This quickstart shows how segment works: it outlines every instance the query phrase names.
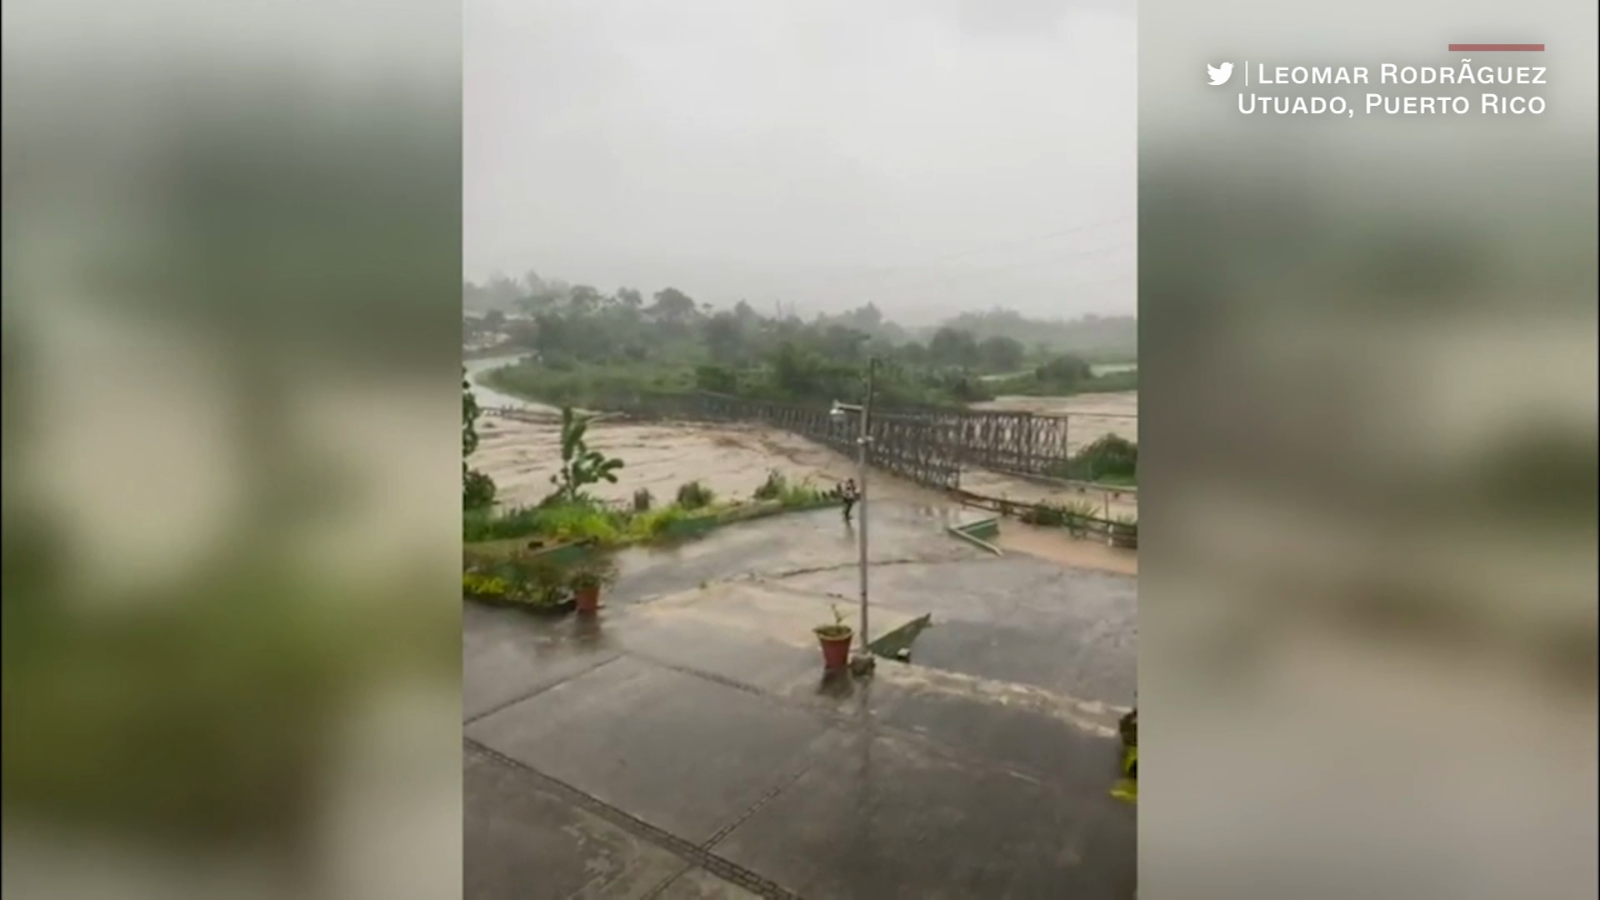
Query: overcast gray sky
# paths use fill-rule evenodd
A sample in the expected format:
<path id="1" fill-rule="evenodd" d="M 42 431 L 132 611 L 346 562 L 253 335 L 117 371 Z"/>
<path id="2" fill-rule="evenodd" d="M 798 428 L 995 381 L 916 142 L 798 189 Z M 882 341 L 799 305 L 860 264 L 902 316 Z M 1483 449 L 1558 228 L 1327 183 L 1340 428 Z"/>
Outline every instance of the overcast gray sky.
<path id="1" fill-rule="evenodd" d="M 650 292 L 670 285 L 720 307 L 745 299 L 767 310 L 779 299 L 807 314 L 873 301 L 896 318 L 917 320 L 999 304 L 1043 316 L 1133 312 L 1135 308 L 1136 30 L 1130 0 L 469 0 L 465 8 L 465 264 L 468 277 L 536 272 L 608 290 L 627 285 Z"/>

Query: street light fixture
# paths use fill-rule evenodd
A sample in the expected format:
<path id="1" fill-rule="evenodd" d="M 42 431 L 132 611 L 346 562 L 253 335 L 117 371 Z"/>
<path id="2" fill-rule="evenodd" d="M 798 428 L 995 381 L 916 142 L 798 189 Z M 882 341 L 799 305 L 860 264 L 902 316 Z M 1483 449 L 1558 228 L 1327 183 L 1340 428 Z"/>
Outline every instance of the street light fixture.
<path id="1" fill-rule="evenodd" d="M 858 414 L 860 423 L 856 444 L 858 448 L 858 504 L 860 508 L 858 539 L 860 597 L 860 636 L 856 664 L 860 670 L 870 670 L 873 666 L 869 635 L 868 536 L 868 479 L 871 408 L 877 359 L 869 359 L 867 372 L 865 401 L 862 405 L 834 402 L 830 410 L 830 417 L 841 422 L 850 414 Z"/>

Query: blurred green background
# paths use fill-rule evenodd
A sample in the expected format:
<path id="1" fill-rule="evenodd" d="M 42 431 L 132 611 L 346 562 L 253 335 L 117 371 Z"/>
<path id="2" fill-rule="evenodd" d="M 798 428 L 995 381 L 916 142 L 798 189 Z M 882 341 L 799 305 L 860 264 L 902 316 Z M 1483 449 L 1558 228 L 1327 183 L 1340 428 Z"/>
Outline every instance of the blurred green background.
<path id="1" fill-rule="evenodd" d="M 458 486 L 460 211 L 459 5 L 330 3 L 220 8 L 181 0 L 151 8 L 87 2 L 6 4 L 4 34 L 4 758 L 6 890 L 41 896 L 445 896 L 460 893 Z"/>
<path id="2" fill-rule="evenodd" d="M 1251 0 L 1140 5 L 1141 602 L 1141 895 L 1147 898 L 1589 896 L 1595 892 L 1596 788 L 1596 138 L 1594 6 L 1548 2 L 1497 7 L 1424 0 L 1285 8 Z M 1548 42 L 1545 54 L 1479 54 L 1477 64 L 1547 66 L 1549 86 L 1499 88 L 1545 96 L 1545 116 L 1245 116 L 1236 111 L 1239 93 L 1345 96 L 1359 109 L 1365 93 L 1478 96 L 1474 86 L 1260 86 L 1208 86 L 1204 66 L 1460 66 L 1448 42 Z"/>

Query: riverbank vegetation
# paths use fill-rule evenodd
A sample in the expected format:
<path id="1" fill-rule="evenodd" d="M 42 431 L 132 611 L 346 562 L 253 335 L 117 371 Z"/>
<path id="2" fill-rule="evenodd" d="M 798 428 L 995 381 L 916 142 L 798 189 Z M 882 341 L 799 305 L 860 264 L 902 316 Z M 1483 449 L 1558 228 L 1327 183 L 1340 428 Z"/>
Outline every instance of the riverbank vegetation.
<path id="1" fill-rule="evenodd" d="M 463 517 L 463 542 L 472 545 L 511 541 L 522 547 L 532 541 L 550 544 L 585 542 L 609 548 L 655 542 L 698 530 L 698 526 L 726 523 L 777 511 L 810 509 L 835 502 L 829 493 L 807 481 L 791 482 L 775 470 L 749 501 L 720 500 L 699 482 L 687 482 L 678 489 L 676 502 L 660 506 L 633 504 L 625 506 L 610 505 L 585 496 L 573 501 L 553 497 L 534 505 L 498 510 L 470 510 Z"/>
<path id="2" fill-rule="evenodd" d="M 479 413 L 469 394 L 463 408 L 464 545 L 463 594 L 481 602 L 514 605 L 538 611 L 560 612 L 570 606 L 575 579 L 586 578 L 596 583 L 615 574 L 605 554 L 620 547 L 689 537 L 728 523 L 790 510 L 813 508 L 837 502 L 834 496 L 805 482 L 794 483 L 774 469 L 749 502 L 720 501 L 711 489 L 698 481 L 687 481 L 678 488 L 673 503 L 659 507 L 648 491 L 636 491 L 629 505 L 613 505 L 600 501 L 587 489 L 602 482 L 615 483 L 626 462 L 591 448 L 585 440 L 590 419 L 568 407 L 562 410 L 559 470 L 551 477 L 552 492 L 535 505 L 502 509 L 493 505 L 494 482 L 466 464 L 478 444 L 475 424 Z M 582 551 L 574 558 L 560 558 L 555 554 L 572 546 Z"/>
<path id="3" fill-rule="evenodd" d="M 1048 473 L 1053 477 L 1069 480 L 1096 483 L 1104 485 L 1134 487 L 1137 483 L 1138 446 L 1133 442 L 1114 434 L 1107 434 L 1085 447 Z"/>
<path id="4" fill-rule="evenodd" d="M 493 504 L 497 487 L 490 476 L 471 468 L 468 461 L 477 449 L 480 440 L 476 426 L 481 414 L 469 381 L 464 379 L 462 403 L 462 451 L 463 507 L 468 511 L 488 508 Z"/>
<path id="5" fill-rule="evenodd" d="M 602 587 L 614 583 L 620 571 L 614 560 L 604 553 L 587 553 L 565 560 L 558 560 L 551 555 L 534 553 L 496 554 L 475 553 L 469 550 L 464 561 L 462 584 L 464 598 L 499 606 L 510 606 L 537 613 L 556 614 L 571 612 L 576 606 L 576 596 L 584 587 Z"/>
<path id="6" fill-rule="evenodd" d="M 830 502 L 829 494 L 807 482 L 792 482 L 775 469 L 757 490 L 752 502 L 719 501 L 713 491 L 699 481 L 687 481 L 678 488 L 673 503 L 658 506 L 648 492 L 636 492 L 630 505 L 610 505 L 595 498 L 587 489 L 602 482 L 615 483 L 626 462 L 592 449 L 585 440 L 590 419 L 567 408 L 562 411 L 559 470 L 551 477 L 552 492 L 537 504 L 503 509 L 490 503 L 466 506 L 463 518 L 463 542 L 469 545 L 508 541 L 513 549 L 531 544 L 587 543 L 610 548 L 665 539 L 724 522 L 784 509 L 808 508 Z M 470 407 L 464 424 L 463 456 L 467 482 L 486 477 L 465 468 L 465 460 L 476 446 L 475 409 Z M 488 481 L 487 493 L 492 497 L 495 486 Z"/>
<path id="7" fill-rule="evenodd" d="M 917 330 L 888 320 L 871 302 L 848 312 L 805 320 L 789 311 L 765 315 L 745 301 L 720 311 L 668 286 L 649 298 L 628 287 L 607 295 L 590 286 L 562 284 L 530 276 L 519 283 L 500 278 L 486 285 L 464 285 L 465 308 L 488 311 L 467 316 L 467 339 L 475 349 L 493 345 L 500 353 L 525 355 L 524 362 L 488 373 L 483 380 L 498 390 L 547 403 L 601 409 L 629 405 L 650 397 L 704 391 L 758 399 L 806 402 L 859 401 L 866 359 L 880 360 L 876 399 L 888 405 L 957 407 L 994 398 L 999 393 L 1068 394 L 1125 389 L 1137 379 L 1123 372 L 1095 375 L 1091 363 L 1132 361 L 1136 355 L 1136 323 L 1132 317 L 1085 318 L 1069 322 L 1041 322 L 1004 309 L 965 314 L 937 327 Z"/>
<path id="8" fill-rule="evenodd" d="M 1097 373 L 1094 366 L 1086 360 L 1071 356 L 1057 356 L 1028 371 L 989 381 L 990 389 L 1001 395 L 1046 396 L 1063 396 L 1091 392 L 1134 391 L 1138 389 L 1138 371 L 1136 366 Z"/>

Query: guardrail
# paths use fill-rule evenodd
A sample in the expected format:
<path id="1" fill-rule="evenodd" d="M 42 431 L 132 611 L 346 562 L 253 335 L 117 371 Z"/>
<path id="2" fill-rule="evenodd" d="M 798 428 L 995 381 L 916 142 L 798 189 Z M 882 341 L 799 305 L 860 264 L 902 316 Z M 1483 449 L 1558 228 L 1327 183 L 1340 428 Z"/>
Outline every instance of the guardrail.
<path id="1" fill-rule="evenodd" d="M 1138 542 L 1138 526 L 1136 521 L 1123 521 L 1084 514 L 1070 508 L 1047 503 L 1031 503 L 984 495 L 957 488 L 948 492 L 965 505 L 989 510 L 1036 525 L 1062 528 L 1079 536 L 1103 538 L 1112 546 L 1136 550 Z"/>

